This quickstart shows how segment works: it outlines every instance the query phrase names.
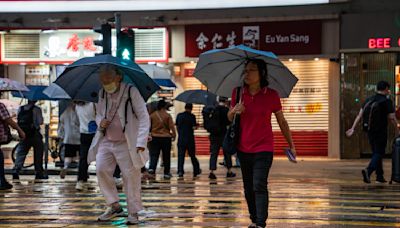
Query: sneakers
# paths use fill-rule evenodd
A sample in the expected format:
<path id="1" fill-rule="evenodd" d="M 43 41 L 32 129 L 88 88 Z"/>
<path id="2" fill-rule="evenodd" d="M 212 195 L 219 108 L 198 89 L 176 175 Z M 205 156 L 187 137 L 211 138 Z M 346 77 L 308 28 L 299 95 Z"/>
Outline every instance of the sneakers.
<path id="1" fill-rule="evenodd" d="M 227 178 L 231 178 L 236 177 L 236 174 L 233 172 L 228 172 L 226 175 Z"/>
<path id="2" fill-rule="evenodd" d="M 127 220 L 126 225 L 135 225 L 139 224 L 138 214 L 137 216 L 137 214 L 133 215 L 128 215 L 128 216 Z"/>
<path id="3" fill-rule="evenodd" d="M 0 185 L 0 190 L 8 190 L 13 188 L 13 185 L 9 183 L 6 181 L 5 181 L 1 184 Z"/>
<path id="4" fill-rule="evenodd" d="M 48 176 L 42 173 L 43 174 L 36 174 L 35 176 L 35 180 L 47 180 L 48 178 Z"/>
<path id="5" fill-rule="evenodd" d="M 193 173 L 193 177 L 195 178 L 196 177 L 202 173 L 202 171 L 200 168 L 198 171 Z"/>
<path id="6" fill-rule="evenodd" d="M 208 177 L 208 178 L 213 180 L 217 179 L 216 175 L 215 174 L 211 172 Z"/>
<path id="7" fill-rule="evenodd" d="M 123 187 L 123 180 L 120 178 L 114 178 L 115 186 L 116 184 L 117 189 L 122 189 Z"/>
<path id="8" fill-rule="evenodd" d="M 378 178 L 376 179 L 376 183 L 380 183 L 383 184 L 388 182 L 383 178 L 385 177 L 380 177 L 382 178 Z"/>
<path id="9" fill-rule="evenodd" d="M 75 187 L 76 190 L 79 191 L 83 191 L 88 189 L 87 185 L 88 184 L 82 181 L 78 181 Z"/>
<path id="10" fill-rule="evenodd" d="M 247 227 L 250 228 L 256 228 L 257 227 L 256 223 L 252 223 Z"/>
<path id="11" fill-rule="evenodd" d="M 59 174 L 61 179 L 65 179 L 66 173 L 67 175 L 67 170 L 63 168 L 62 168 L 60 172 L 60 174 Z"/>
<path id="12" fill-rule="evenodd" d="M 164 174 L 164 179 L 167 179 L 168 180 L 172 178 L 172 175 L 170 174 Z"/>
<path id="13" fill-rule="evenodd" d="M 98 217 L 98 221 L 106 221 L 111 220 L 111 219 L 116 217 L 121 216 L 125 213 L 124 212 L 121 206 L 120 207 L 116 209 L 112 207 L 108 207 L 104 213 Z"/>
<path id="14" fill-rule="evenodd" d="M 367 169 L 363 169 L 362 172 L 363 177 L 363 181 L 366 183 L 371 183 L 370 176 L 369 177 Z"/>

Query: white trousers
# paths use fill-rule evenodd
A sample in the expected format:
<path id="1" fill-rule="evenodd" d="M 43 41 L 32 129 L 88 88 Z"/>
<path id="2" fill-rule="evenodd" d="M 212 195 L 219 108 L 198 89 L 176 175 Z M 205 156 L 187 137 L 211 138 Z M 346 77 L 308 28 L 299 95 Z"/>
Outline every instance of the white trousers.
<path id="1" fill-rule="evenodd" d="M 130 214 L 134 214 L 143 209 L 141 198 L 141 170 L 134 168 L 129 154 L 127 142 L 111 142 L 104 138 L 100 143 L 96 159 L 96 172 L 100 189 L 105 198 L 108 205 L 119 201 L 118 192 L 114 181 L 113 174 L 117 163 L 121 170 L 123 178 L 123 187 L 126 197 L 128 212 Z"/>

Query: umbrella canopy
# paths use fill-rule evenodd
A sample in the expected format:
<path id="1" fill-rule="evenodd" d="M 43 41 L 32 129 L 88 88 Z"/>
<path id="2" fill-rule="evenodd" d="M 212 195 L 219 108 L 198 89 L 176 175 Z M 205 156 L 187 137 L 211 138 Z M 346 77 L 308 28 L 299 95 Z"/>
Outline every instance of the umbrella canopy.
<path id="1" fill-rule="evenodd" d="M 52 83 L 52 84 L 43 90 L 43 94 L 44 94 L 51 98 L 52 99 L 56 100 L 71 99 L 71 97 L 58 85 L 54 83 Z"/>
<path id="2" fill-rule="evenodd" d="M 137 65 L 137 64 L 129 60 L 125 60 L 109 55 L 99 55 L 99 56 L 83 58 L 69 65 L 62 74 L 58 77 L 54 83 L 58 85 L 74 100 L 79 100 L 93 102 L 97 102 L 98 98 L 98 91 L 101 89 L 101 85 L 99 77 L 99 70 L 102 65 L 107 64 L 113 65 L 119 68 L 123 73 L 124 82 L 132 84 L 137 87 L 142 97 L 146 100 L 155 92 L 161 88 Z"/>
<path id="3" fill-rule="evenodd" d="M 216 95 L 205 90 L 188 90 L 178 95 L 175 99 L 176 100 L 187 103 L 199 104 L 208 105 L 212 105 L 217 101 L 217 97 Z"/>
<path id="4" fill-rule="evenodd" d="M 171 80 L 171 75 L 170 71 L 164 68 L 151 64 L 139 64 L 139 65 L 146 73 L 148 75 L 160 86 L 167 87 L 172 87 L 176 88 L 177 87 L 175 83 Z"/>
<path id="5" fill-rule="evenodd" d="M 69 96 L 61 88 L 57 87 L 55 87 L 56 89 L 53 88 L 53 90 L 58 90 L 58 93 L 63 94 L 63 96 L 59 98 L 53 97 L 51 97 L 44 93 L 44 89 L 45 90 L 50 87 L 44 86 L 27 86 L 29 90 L 30 91 L 18 92 L 15 91 L 11 94 L 15 97 L 25 98 L 29 100 L 54 100 L 65 99 L 69 99 Z"/>
<path id="6" fill-rule="evenodd" d="M 221 96 L 230 97 L 233 89 L 238 86 L 242 86 L 243 80 L 243 74 L 246 62 L 250 59 L 262 59 L 267 65 L 269 87 L 277 91 L 281 98 L 285 98 L 288 97 L 298 80 L 283 63 L 280 62 L 276 55 L 271 52 L 267 52 L 253 49 L 243 45 L 231 47 L 232 48 L 211 50 L 201 54 L 198 63 L 194 72 L 195 77 L 199 79 L 208 89 L 210 91 Z"/>
<path id="7" fill-rule="evenodd" d="M 29 90 L 23 83 L 16 81 L 5 78 L 0 78 L 0 91 L 29 91 Z"/>

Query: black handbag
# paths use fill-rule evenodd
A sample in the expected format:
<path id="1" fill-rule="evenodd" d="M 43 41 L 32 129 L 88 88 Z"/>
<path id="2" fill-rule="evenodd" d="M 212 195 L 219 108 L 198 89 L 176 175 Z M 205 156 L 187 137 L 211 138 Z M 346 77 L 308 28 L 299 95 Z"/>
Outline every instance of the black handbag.
<path id="1" fill-rule="evenodd" d="M 231 124 L 228 128 L 224 138 L 223 144 L 222 146 L 224 151 L 228 152 L 231 156 L 238 152 L 237 151 L 237 145 L 239 141 L 240 131 L 240 115 L 236 114 L 235 114 L 233 120 Z M 240 100 L 240 93 L 241 87 L 236 88 L 236 104 L 238 104 Z"/>

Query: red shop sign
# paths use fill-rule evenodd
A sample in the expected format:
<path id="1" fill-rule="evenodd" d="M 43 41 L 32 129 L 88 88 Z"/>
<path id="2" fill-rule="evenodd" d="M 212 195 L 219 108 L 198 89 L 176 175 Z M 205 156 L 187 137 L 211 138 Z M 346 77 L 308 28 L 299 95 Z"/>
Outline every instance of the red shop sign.
<path id="1" fill-rule="evenodd" d="M 213 49 L 219 49 L 241 44 L 245 44 L 253 48 L 262 50 L 271 51 L 279 55 L 290 55 L 321 54 L 321 42 L 322 24 L 320 20 L 309 20 L 307 21 L 266 22 L 262 23 L 243 23 L 221 24 L 197 25 L 189 25 L 185 26 L 185 44 L 187 57 L 197 57 L 204 52 Z"/>

